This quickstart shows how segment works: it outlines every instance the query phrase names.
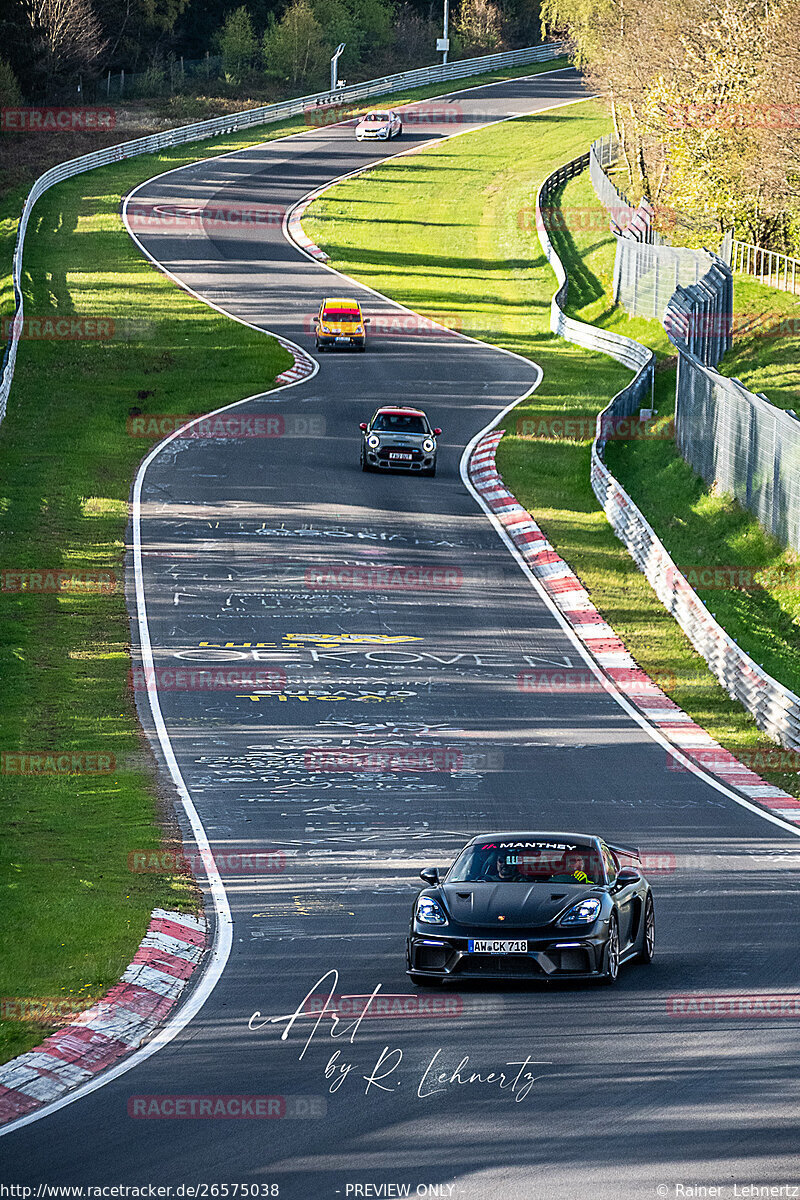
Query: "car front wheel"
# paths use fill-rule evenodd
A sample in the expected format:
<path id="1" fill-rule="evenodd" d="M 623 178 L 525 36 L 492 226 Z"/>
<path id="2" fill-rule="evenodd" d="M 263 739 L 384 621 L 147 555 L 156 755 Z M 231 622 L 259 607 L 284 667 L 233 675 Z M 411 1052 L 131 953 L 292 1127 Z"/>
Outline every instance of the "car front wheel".
<path id="1" fill-rule="evenodd" d="M 652 896 L 648 895 L 645 906 L 642 947 L 637 956 L 637 960 L 642 963 L 649 964 L 653 961 L 655 950 L 655 924 L 654 907 Z"/>
<path id="2" fill-rule="evenodd" d="M 616 914 L 613 914 L 610 920 L 608 936 L 605 953 L 605 968 L 600 980 L 606 985 L 615 985 L 619 977 L 620 955 L 619 930 Z"/>

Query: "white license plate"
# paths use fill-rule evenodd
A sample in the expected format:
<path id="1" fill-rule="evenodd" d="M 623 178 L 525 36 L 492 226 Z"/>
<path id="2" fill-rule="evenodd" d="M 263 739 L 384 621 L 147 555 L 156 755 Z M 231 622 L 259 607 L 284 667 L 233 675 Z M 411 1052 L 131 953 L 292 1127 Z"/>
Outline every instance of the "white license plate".
<path id="1" fill-rule="evenodd" d="M 528 950 L 527 940 L 503 940 L 469 939 L 468 946 L 470 953 L 503 954 L 527 954 Z"/>
<path id="2" fill-rule="evenodd" d="M 412 460 L 412 453 L 389 452 L 389 459 L 409 461 Z"/>
<path id="3" fill-rule="evenodd" d="M 337 344 L 350 344 L 351 338 L 347 336 L 337 336 L 335 340 Z"/>

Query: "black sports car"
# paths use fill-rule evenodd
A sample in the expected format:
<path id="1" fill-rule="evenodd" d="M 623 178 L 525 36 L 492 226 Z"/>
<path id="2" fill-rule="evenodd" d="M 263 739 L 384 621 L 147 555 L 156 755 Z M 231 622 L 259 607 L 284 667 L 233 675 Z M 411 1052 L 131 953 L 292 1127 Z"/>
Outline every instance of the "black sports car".
<path id="1" fill-rule="evenodd" d="M 442 878 L 437 868 L 422 870 L 421 876 L 428 886 L 415 900 L 407 943 L 407 968 L 412 981 L 420 984 L 463 978 L 596 979 L 613 984 L 624 961 L 652 962 L 654 951 L 655 919 L 651 887 L 633 862 L 640 858 L 637 849 L 608 845 L 597 836 L 567 833 L 486 833 L 471 840 Z"/>

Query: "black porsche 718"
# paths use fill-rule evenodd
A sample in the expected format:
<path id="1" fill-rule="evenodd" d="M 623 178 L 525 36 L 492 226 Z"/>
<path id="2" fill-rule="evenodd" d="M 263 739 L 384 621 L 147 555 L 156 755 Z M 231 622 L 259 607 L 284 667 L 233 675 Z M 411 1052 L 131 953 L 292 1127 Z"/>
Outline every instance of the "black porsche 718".
<path id="1" fill-rule="evenodd" d="M 413 982 L 421 984 L 469 978 L 596 979 L 613 985 L 625 961 L 652 962 L 655 943 L 655 916 L 651 888 L 637 867 L 620 859 L 639 860 L 637 849 L 609 845 L 596 836 L 566 833 L 516 833 L 483 834 L 471 840 L 441 879 L 437 867 L 420 872 L 427 885 L 415 901 L 407 944 L 407 968 Z"/>

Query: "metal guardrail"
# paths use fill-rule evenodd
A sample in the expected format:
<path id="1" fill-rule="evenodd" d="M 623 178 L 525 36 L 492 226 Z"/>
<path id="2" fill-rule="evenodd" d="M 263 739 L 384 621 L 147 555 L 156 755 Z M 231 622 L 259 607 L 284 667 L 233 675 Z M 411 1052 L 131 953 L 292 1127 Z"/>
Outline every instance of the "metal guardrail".
<path id="1" fill-rule="evenodd" d="M 793 294 L 800 292 L 800 259 L 784 254 L 768 250 L 751 243 L 731 239 L 730 262 L 733 271 L 755 277 L 759 282 Z"/>
<path id="2" fill-rule="evenodd" d="M 403 91 L 422 85 L 460 79 L 509 67 L 532 64 L 557 58 L 566 52 L 565 42 L 553 42 L 541 45 L 452 63 L 421 68 L 347 86 L 338 90 L 333 98 L 329 92 L 322 92 L 200 122 L 121 143 L 59 164 L 47 171 L 35 181 L 27 198 L 19 222 L 12 266 L 15 312 L 0 374 L 0 422 L 5 417 L 23 323 L 22 264 L 25 234 L 34 205 L 44 192 L 65 180 L 98 167 L 168 148 L 235 132 L 300 114 L 321 102 L 357 100 L 371 96 Z"/>
<path id="3" fill-rule="evenodd" d="M 536 203 L 536 221 L 542 250 L 554 269 L 559 285 L 551 306 L 551 329 L 575 344 L 606 353 L 638 372 L 631 384 L 616 395 L 597 419 L 597 436 L 592 447 L 590 475 L 592 488 L 614 531 L 621 540 L 667 610 L 671 613 L 725 690 L 751 713 L 757 725 L 782 746 L 800 751 L 800 698 L 757 665 L 720 626 L 680 571 L 639 509 L 603 462 L 604 424 L 630 414 L 642 395 L 654 365 L 652 352 L 638 343 L 565 316 L 562 309 L 568 291 L 568 276 L 546 230 L 541 202 L 564 182 L 586 168 L 590 156 L 584 155 L 551 174 L 540 187 Z M 722 377 L 695 359 L 698 369 L 708 376 Z M 773 410 L 790 421 L 788 415 Z"/>
<path id="4" fill-rule="evenodd" d="M 559 287 L 551 303 L 550 327 L 553 332 L 585 348 L 605 353 L 636 372 L 634 379 L 619 392 L 597 419 L 597 438 L 594 446 L 601 452 L 606 440 L 605 433 L 609 420 L 632 415 L 652 393 L 655 356 L 653 352 L 636 341 L 596 327 L 567 316 L 563 310 L 567 298 L 569 282 L 565 268 L 552 243 L 542 212 L 542 201 L 547 199 L 567 180 L 583 172 L 589 164 L 589 153 L 587 152 L 551 173 L 542 184 L 536 197 L 536 223 L 540 244 L 558 279 Z"/>

